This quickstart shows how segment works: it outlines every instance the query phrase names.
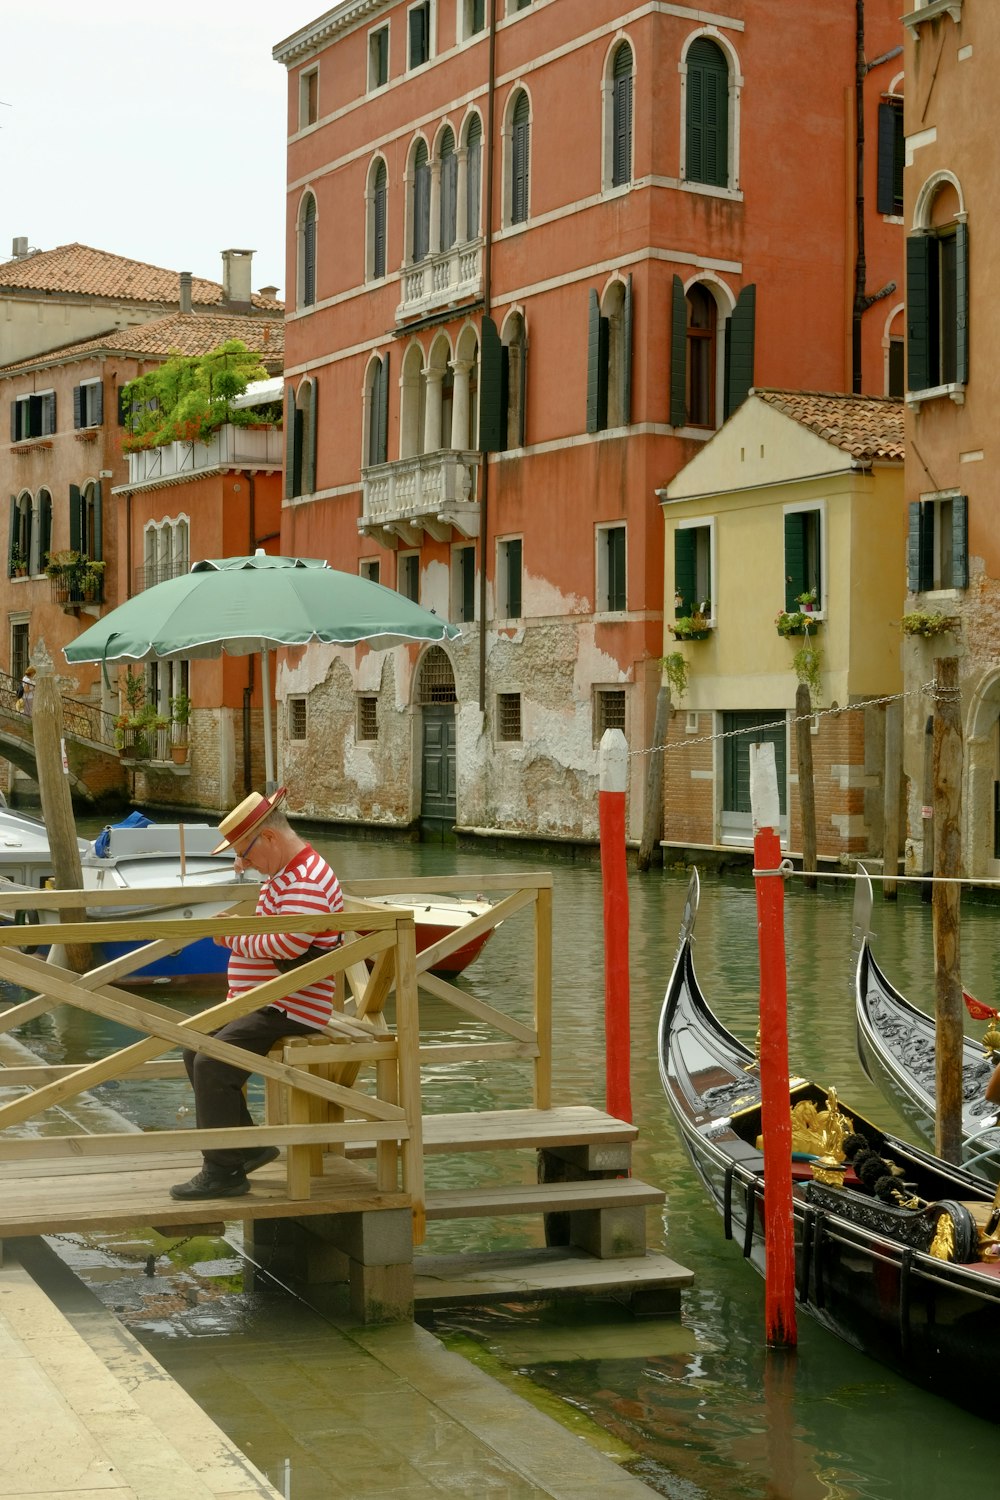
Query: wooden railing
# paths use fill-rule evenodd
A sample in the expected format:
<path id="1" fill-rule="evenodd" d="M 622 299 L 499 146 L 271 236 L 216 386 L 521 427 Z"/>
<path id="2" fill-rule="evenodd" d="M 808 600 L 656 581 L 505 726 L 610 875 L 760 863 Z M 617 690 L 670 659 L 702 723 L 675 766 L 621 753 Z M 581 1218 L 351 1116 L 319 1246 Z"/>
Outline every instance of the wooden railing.
<path id="1" fill-rule="evenodd" d="M 340 930 L 343 945 L 284 975 L 191 1016 L 117 984 L 148 964 L 201 938 L 288 930 L 288 917 L 257 918 L 244 885 L 143 890 L 143 907 L 168 909 L 142 918 L 135 916 L 136 891 L 0 891 L 0 922 L 9 922 L 14 911 L 41 913 L 38 926 L 0 925 L 0 980 L 24 989 L 28 997 L 0 1014 L 0 1032 L 9 1032 L 63 1004 L 125 1025 L 145 1038 L 93 1062 L 15 1066 L 0 1070 L 0 1082 L 30 1090 L 0 1105 L 0 1162 L 119 1156 L 131 1159 L 155 1153 L 270 1144 L 287 1147 L 289 1194 L 305 1198 L 324 1149 L 336 1154 L 374 1144 L 378 1188 L 407 1192 L 413 1204 L 415 1240 L 422 1241 L 425 1217 L 420 1066 L 522 1058 L 532 1063 L 532 1103 L 541 1110 L 552 1107 L 552 884 L 550 874 L 476 875 L 477 892 L 503 893 L 485 913 L 417 955 L 412 910 L 369 904 L 364 897 L 399 892 L 399 879 L 350 881 L 344 915 L 295 916 L 296 931 Z M 189 1047 L 263 1076 L 269 1099 L 285 1098 L 284 1110 L 269 1110 L 267 1123 L 252 1129 L 204 1129 L 25 1137 L 24 1127 L 44 1112 L 108 1080 L 182 1078 L 182 1061 L 163 1057 L 175 1046 Z M 533 915 L 533 1010 L 531 1023 L 510 1016 L 432 971 L 448 955 L 521 912 Z M 280 999 L 304 983 L 336 975 L 342 1009 L 306 1048 L 285 1047 L 282 1059 L 257 1057 L 207 1035 L 228 1021 Z M 500 1038 L 458 1043 L 421 1041 L 418 989 L 496 1031 Z M 99 940 L 143 945 L 82 975 L 20 948 L 92 942 Z M 469 878 L 443 877 L 406 882 L 407 895 L 469 892 Z M 45 918 L 81 905 L 108 915 L 79 925 Z M 173 917 L 171 908 L 191 905 L 192 900 L 224 907 L 211 917 Z M 395 995 L 395 1029 L 389 1032 L 382 1012 L 390 996 Z M 373 1066 L 374 1086 L 358 1087 L 359 1073 Z"/>

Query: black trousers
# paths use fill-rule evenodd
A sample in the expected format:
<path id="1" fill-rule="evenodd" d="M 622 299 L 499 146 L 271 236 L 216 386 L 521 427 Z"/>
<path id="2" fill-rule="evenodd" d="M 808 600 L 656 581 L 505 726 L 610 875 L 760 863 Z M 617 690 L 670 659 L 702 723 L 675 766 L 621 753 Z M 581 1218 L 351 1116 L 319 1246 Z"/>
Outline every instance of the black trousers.
<path id="1" fill-rule="evenodd" d="M 195 1095 L 197 1127 L 206 1129 L 251 1126 L 255 1123 L 248 1109 L 243 1087 L 251 1072 L 185 1048 L 182 1058 Z M 315 1034 L 315 1028 L 304 1024 L 271 1007 L 267 1007 L 227 1023 L 211 1035 L 264 1057 L 280 1037 Z M 203 1154 L 206 1162 L 229 1168 L 241 1166 L 251 1147 L 207 1150 Z"/>

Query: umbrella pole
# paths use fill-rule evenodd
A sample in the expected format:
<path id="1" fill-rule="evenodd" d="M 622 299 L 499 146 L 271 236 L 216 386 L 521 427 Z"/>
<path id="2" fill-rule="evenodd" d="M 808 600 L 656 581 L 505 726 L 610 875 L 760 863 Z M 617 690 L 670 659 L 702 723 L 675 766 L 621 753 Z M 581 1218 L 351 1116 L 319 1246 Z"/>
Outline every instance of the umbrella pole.
<path id="1" fill-rule="evenodd" d="M 272 734 L 271 693 L 269 652 L 266 647 L 261 654 L 261 667 L 265 761 L 265 793 L 269 794 L 276 789 Z"/>

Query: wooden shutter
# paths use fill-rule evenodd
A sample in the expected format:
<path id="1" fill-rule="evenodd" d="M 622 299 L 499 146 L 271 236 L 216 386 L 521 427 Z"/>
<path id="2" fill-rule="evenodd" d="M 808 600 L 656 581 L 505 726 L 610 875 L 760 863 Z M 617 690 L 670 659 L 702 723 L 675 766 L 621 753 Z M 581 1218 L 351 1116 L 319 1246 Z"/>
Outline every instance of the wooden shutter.
<path id="1" fill-rule="evenodd" d="M 409 64 L 412 69 L 429 59 L 429 7 L 425 4 L 413 8 L 409 13 Z"/>
<path id="2" fill-rule="evenodd" d="M 10 438 L 12 443 L 17 442 L 20 436 L 18 418 L 19 413 L 18 408 L 18 402 L 15 400 L 10 403 Z"/>
<path id="3" fill-rule="evenodd" d="M 520 380 L 517 395 L 518 404 L 516 414 L 517 429 L 516 434 L 517 445 L 522 448 L 525 444 L 526 423 L 527 385 L 527 366 L 528 344 L 526 330 L 522 323 L 518 349 L 520 360 Z"/>
<path id="4" fill-rule="evenodd" d="M 896 205 L 895 184 L 895 165 L 897 116 L 899 112 L 894 104 L 887 102 L 880 102 L 878 109 L 877 185 L 877 212 L 887 215 L 899 214 L 900 210 Z"/>
<path id="5" fill-rule="evenodd" d="M 503 385 L 502 374 L 503 351 L 497 326 L 493 319 L 484 315 L 482 321 L 480 346 L 479 397 L 479 447 L 482 452 L 502 451 L 506 446 L 506 412 L 502 398 Z"/>
<path id="6" fill-rule="evenodd" d="M 968 333 L 969 306 L 968 255 L 968 229 L 965 223 L 959 222 L 956 227 L 955 240 L 956 244 L 955 289 L 956 313 L 956 369 L 955 378 L 958 383 L 966 384 L 969 377 L 969 356 Z"/>
<path id="7" fill-rule="evenodd" d="M 675 616 L 682 616 L 691 614 L 695 608 L 697 587 L 696 572 L 696 528 L 678 528 L 674 534 L 674 577 L 675 595 L 680 596 L 681 602 L 675 605 Z"/>
<path id="8" fill-rule="evenodd" d="M 380 361 L 376 382 L 376 409 L 375 413 L 376 431 L 376 463 L 387 463 L 389 372 L 389 357 L 388 352 Z"/>
<path id="9" fill-rule="evenodd" d="M 414 261 L 420 261 L 427 255 L 429 248 L 430 180 L 430 169 L 426 144 L 422 140 L 417 147 L 414 159 L 413 210 L 413 231 L 412 256 Z"/>
<path id="10" fill-rule="evenodd" d="M 906 311 L 907 333 L 907 390 L 922 390 L 930 387 L 930 303 L 931 257 L 936 250 L 936 241 L 930 236 L 922 234 L 908 236 L 906 242 Z"/>
<path id="11" fill-rule="evenodd" d="M 612 186 L 621 186 L 631 180 L 633 76 L 632 71 L 632 55 L 630 47 L 626 43 L 621 45 L 615 55 L 613 69 L 613 145 Z"/>
<path id="12" fill-rule="evenodd" d="M 623 366 L 621 374 L 622 378 L 622 403 L 621 420 L 623 425 L 628 425 L 631 421 L 633 339 L 633 275 L 629 273 L 625 282 L 622 316 L 623 322 L 622 354 Z"/>
<path id="13" fill-rule="evenodd" d="M 297 406 L 293 386 L 288 386 L 286 393 L 285 430 L 285 498 L 296 498 L 301 492 L 301 413 Z"/>
<path id="14" fill-rule="evenodd" d="M 82 530 L 82 510 L 81 491 L 77 485 L 69 484 L 69 515 L 70 549 L 78 552 L 82 550 L 81 546 Z"/>
<path id="15" fill-rule="evenodd" d="M 672 284 L 670 356 L 670 395 L 669 422 L 674 427 L 684 427 L 686 419 L 686 369 L 687 347 L 687 303 L 682 280 L 678 275 L 674 275 Z"/>
<path id="16" fill-rule="evenodd" d="M 48 491 L 43 491 L 40 497 L 38 533 L 38 562 L 39 570 L 43 569 L 51 549 L 51 537 L 52 507 L 51 496 Z"/>
<path id="17" fill-rule="evenodd" d="M 514 539 L 507 543 L 507 618 L 517 618 L 521 615 L 522 575 L 522 539 Z"/>
<path id="18" fill-rule="evenodd" d="M 56 393 L 52 391 L 45 394 L 42 398 L 42 423 L 41 430 L 43 434 L 54 434 L 56 430 Z"/>
<path id="19" fill-rule="evenodd" d="M 470 123 L 467 139 L 466 168 L 467 178 L 466 215 L 465 235 L 467 240 L 472 240 L 478 237 L 480 230 L 481 171 L 482 149 L 482 124 L 477 115 Z"/>
<path id="20" fill-rule="evenodd" d="M 12 560 L 14 549 L 17 544 L 19 535 L 17 498 L 12 494 L 10 498 L 9 526 L 7 572 L 7 576 L 12 576 Z"/>
<path id="21" fill-rule="evenodd" d="M 304 209 L 303 236 L 303 273 L 302 306 L 310 306 L 314 304 L 316 299 L 316 200 L 310 195 Z"/>
<path id="22" fill-rule="evenodd" d="M 968 496 L 955 496 L 952 501 L 952 572 L 951 587 L 966 589 L 969 583 L 968 547 Z"/>
<path id="23" fill-rule="evenodd" d="M 316 488 L 317 424 L 317 381 L 313 377 L 304 382 L 303 401 L 301 412 L 301 478 L 302 494 L 312 494 Z"/>
<path id="24" fill-rule="evenodd" d="M 724 416 L 728 416 L 739 407 L 746 398 L 753 384 L 754 369 L 755 321 L 756 286 L 752 284 L 740 290 L 730 321 L 726 351 L 726 378 L 724 400 Z"/>
<path id="25" fill-rule="evenodd" d="M 74 429 L 80 429 L 84 424 L 84 414 L 83 391 L 82 386 L 78 385 L 73 388 Z"/>
<path id="26" fill-rule="evenodd" d="M 117 387 L 117 401 L 118 423 L 119 427 L 125 427 L 129 425 L 129 420 L 131 407 L 131 403 L 127 397 L 126 392 L 127 387 L 124 384 Z"/>
<path id="27" fill-rule="evenodd" d="M 458 159 L 454 149 L 454 141 L 449 131 L 442 146 L 440 162 L 440 249 L 445 250 L 450 249 L 455 243 L 457 235 L 456 213 L 457 209 L 457 179 Z"/>
<path id="28" fill-rule="evenodd" d="M 90 425 L 102 425 L 104 416 L 103 407 L 103 380 L 90 385 L 91 396 Z"/>
<path id="29" fill-rule="evenodd" d="M 791 613 L 798 610 L 797 596 L 808 590 L 805 541 L 805 512 L 791 512 L 784 515 L 784 562 L 785 584 L 785 610 Z"/>
<path id="30" fill-rule="evenodd" d="M 933 585 L 933 505 L 929 511 L 920 501 L 909 503 L 909 518 L 907 552 L 907 585 L 910 592 L 915 593 L 924 591 Z"/>
<path id="31" fill-rule="evenodd" d="M 373 221 L 373 276 L 377 278 L 384 277 L 386 270 L 387 178 L 387 172 L 384 162 L 380 162 L 376 171 L 374 191 Z"/>
<path id="32" fill-rule="evenodd" d="M 521 92 L 514 107 L 512 122 L 512 173 L 511 196 L 511 223 L 526 222 L 528 215 L 530 153 L 530 122 L 527 94 Z"/>
<path id="33" fill-rule="evenodd" d="M 715 43 L 705 38 L 698 38 L 687 52 L 686 99 L 685 119 L 686 127 L 685 169 L 688 180 L 723 187 L 728 186 L 728 102 L 729 70 L 725 56 Z"/>
<path id="34" fill-rule="evenodd" d="M 587 383 L 586 429 L 591 434 L 607 427 L 608 393 L 608 322 L 601 314 L 597 290 L 589 289 L 588 326 Z"/>
<path id="35" fill-rule="evenodd" d="M 90 556 L 97 560 L 103 559 L 103 507 L 102 484 L 98 480 L 93 487 L 93 502 L 92 523 L 91 546 Z"/>

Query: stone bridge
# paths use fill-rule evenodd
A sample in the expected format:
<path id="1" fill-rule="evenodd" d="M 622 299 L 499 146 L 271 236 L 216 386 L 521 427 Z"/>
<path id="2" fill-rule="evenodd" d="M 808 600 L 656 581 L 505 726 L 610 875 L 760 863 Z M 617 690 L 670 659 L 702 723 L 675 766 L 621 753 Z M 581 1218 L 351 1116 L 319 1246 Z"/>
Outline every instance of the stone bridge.
<path id="1" fill-rule="evenodd" d="M 65 741 L 72 795 L 75 800 L 94 802 L 112 796 L 127 798 L 129 790 L 127 769 L 123 766 L 114 743 L 112 717 L 97 706 L 64 696 L 61 700 Z M 21 686 L 7 674 L 0 672 L 0 755 L 35 781 L 37 774 L 31 719 L 17 709 Z"/>

